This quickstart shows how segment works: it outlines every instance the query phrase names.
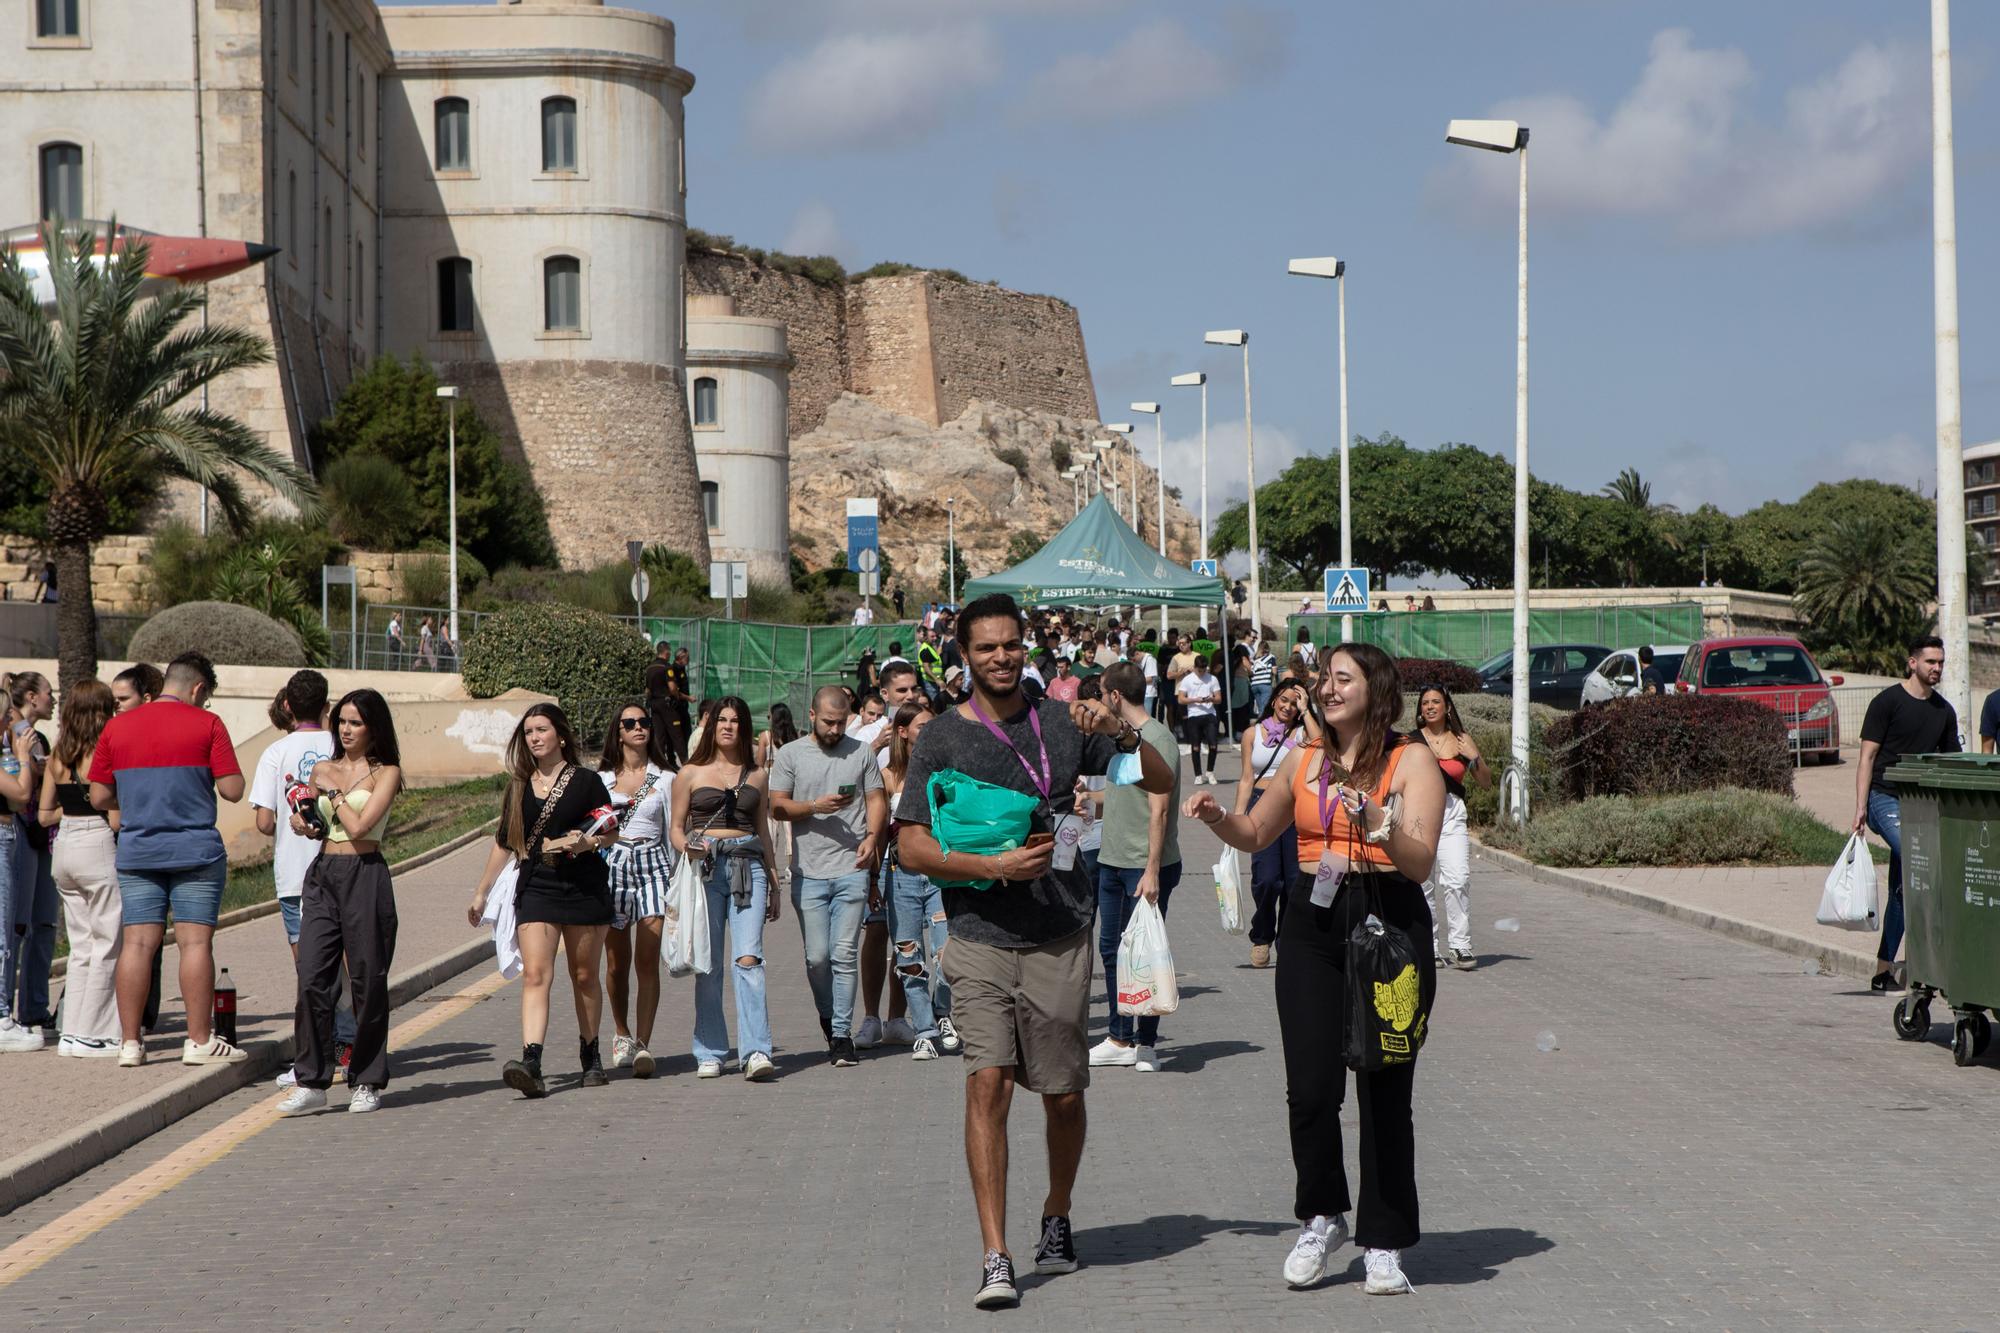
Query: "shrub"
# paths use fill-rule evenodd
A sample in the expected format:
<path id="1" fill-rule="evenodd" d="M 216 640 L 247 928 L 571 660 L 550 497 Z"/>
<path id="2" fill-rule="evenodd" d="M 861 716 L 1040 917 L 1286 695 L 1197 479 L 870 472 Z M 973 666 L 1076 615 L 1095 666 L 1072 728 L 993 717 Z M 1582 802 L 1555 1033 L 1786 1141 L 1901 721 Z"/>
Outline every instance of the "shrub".
<path id="1" fill-rule="evenodd" d="M 1471 668 L 1450 660 L 1407 657 L 1395 659 L 1402 690 L 1414 693 L 1424 686 L 1432 684 L 1441 684 L 1455 696 L 1479 693 L 1483 684 L 1479 673 Z"/>
<path id="2" fill-rule="evenodd" d="M 653 652 L 643 635 L 603 614 L 556 603 L 516 605 L 485 620 L 464 650 L 464 687 L 473 698 L 491 698 L 516 687 L 556 695 L 587 745 L 602 733 L 612 709 L 640 692 Z"/>
<path id="3" fill-rule="evenodd" d="M 1535 813 L 1525 831 L 1507 827 L 1481 834 L 1485 840 L 1551 866 L 1713 865 L 1746 863 L 1780 865 L 1829 863 L 1838 856 L 1844 838 L 1783 796 L 1724 787 L 1716 790 L 1653 798 L 1606 796 Z"/>
<path id="4" fill-rule="evenodd" d="M 458 554 L 458 571 L 461 596 L 491 576 L 484 563 L 461 545 Z M 419 552 L 446 557 L 449 553 L 445 542 L 438 538 L 424 538 L 416 544 L 414 549 Z M 445 566 L 447 581 L 449 577 L 448 562 L 441 560 L 440 564 Z"/>
<path id="5" fill-rule="evenodd" d="M 1574 801 L 1601 795 L 1663 795 L 1727 786 L 1792 794 L 1792 766 L 1785 726 L 1775 711 L 1750 701 L 1716 696 L 1644 695 L 1621 699 L 1566 715 L 1548 728 L 1548 743 L 1555 754 L 1561 791 Z"/>
<path id="6" fill-rule="evenodd" d="M 1072 461 L 1072 450 L 1070 442 L 1064 439 L 1058 438 L 1051 442 L 1051 456 L 1056 472 L 1061 473 L 1070 468 Z"/>
<path id="7" fill-rule="evenodd" d="M 380 550 L 403 549 L 417 532 L 422 516 L 416 495 L 403 471 L 380 453 L 359 452 L 336 458 L 324 468 L 321 479 L 330 528 L 343 541 Z"/>
<path id="8" fill-rule="evenodd" d="M 224 602 L 192 601 L 168 608 L 149 618 L 133 635 L 127 650 L 130 660 L 163 664 L 184 652 L 200 651 L 217 663 L 300 668 L 309 664 L 305 647 L 293 629 L 251 608 Z"/>
<path id="9" fill-rule="evenodd" d="M 995 451 L 995 458 L 1013 468 L 1021 479 L 1025 480 L 1029 477 L 1030 462 L 1025 452 L 1018 447 L 1006 446 Z"/>
<path id="10" fill-rule="evenodd" d="M 708 573 L 685 553 L 660 544 L 645 547 L 641 557 L 641 564 L 649 576 L 653 596 L 707 598 L 710 586 Z"/>
<path id="11" fill-rule="evenodd" d="M 440 554 L 405 560 L 402 565 L 401 576 L 403 598 L 408 604 L 420 607 L 440 607 L 449 603 L 450 581 L 448 562 L 444 555 Z"/>

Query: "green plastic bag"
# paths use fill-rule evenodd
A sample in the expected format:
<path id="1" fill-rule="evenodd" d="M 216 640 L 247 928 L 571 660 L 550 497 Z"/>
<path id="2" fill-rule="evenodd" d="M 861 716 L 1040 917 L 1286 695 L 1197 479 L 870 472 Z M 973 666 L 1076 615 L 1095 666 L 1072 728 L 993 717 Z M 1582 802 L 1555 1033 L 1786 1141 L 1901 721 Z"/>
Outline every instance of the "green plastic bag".
<path id="1" fill-rule="evenodd" d="M 956 770 L 937 770 L 927 783 L 926 794 L 932 818 L 931 830 L 942 851 L 980 855 L 995 854 L 1022 846 L 1029 836 L 1032 815 L 1040 803 L 1038 797 L 978 780 Z M 989 879 L 932 880 L 941 887 L 990 889 L 996 881 Z"/>

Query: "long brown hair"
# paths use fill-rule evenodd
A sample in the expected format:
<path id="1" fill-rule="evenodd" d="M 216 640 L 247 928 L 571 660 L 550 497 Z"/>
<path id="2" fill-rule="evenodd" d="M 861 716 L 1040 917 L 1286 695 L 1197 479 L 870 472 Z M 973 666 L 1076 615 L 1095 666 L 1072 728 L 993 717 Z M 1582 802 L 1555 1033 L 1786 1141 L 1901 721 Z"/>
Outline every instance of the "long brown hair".
<path id="1" fill-rule="evenodd" d="M 892 733 L 887 770 L 895 776 L 899 787 L 906 776 L 913 743 L 904 730 L 920 716 L 930 713 L 928 702 L 919 701 L 906 702 L 900 706 L 891 724 Z"/>
<path id="2" fill-rule="evenodd" d="M 738 722 L 738 739 L 746 757 L 746 771 L 757 767 L 750 708 L 745 700 L 737 696 L 723 696 L 715 701 L 698 745 L 688 761 L 689 766 L 696 767 L 714 762 L 718 758 L 717 722 L 723 709 L 735 709 Z"/>
<path id="3" fill-rule="evenodd" d="M 525 856 L 527 851 L 527 831 L 522 813 L 523 795 L 535 771 L 535 759 L 525 743 L 525 728 L 528 721 L 538 717 L 548 718 L 558 737 L 561 756 L 566 764 L 576 766 L 579 762 L 575 732 L 561 708 L 553 703 L 537 703 L 527 710 L 510 738 L 506 752 L 509 780 L 503 800 L 501 829 L 503 843 L 518 856 Z"/>
<path id="4" fill-rule="evenodd" d="M 116 710 L 115 698 L 109 686 L 94 678 L 85 678 L 64 692 L 60 713 L 60 732 L 53 756 L 74 778 L 81 771 L 84 761 L 92 752 L 105 725 Z"/>
<path id="5" fill-rule="evenodd" d="M 1439 694 L 1444 704 L 1444 722 L 1449 732 L 1456 736 L 1463 736 L 1467 734 L 1450 691 L 1443 684 L 1431 683 L 1423 686 L 1418 692 L 1418 727 L 1423 728 L 1422 707 L 1424 697 L 1433 692 Z"/>
<path id="6" fill-rule="evenodd" d="M 615 774 L 621 770 L 624 761 L 623 732 L 622 722 L 626 713 L 636 710 L 648 724 L 645 756 L 648 763 L 663 770 L 672 770 L 675 766 L 654 727 L 651 713 L 642 700 L 631 699 L 612 712 L 601 748 L 598 764 L 599 771 Z"/>
<path id="7" fill-rule="evenodd" d="M 1359 668 L 1367 687 L 1367 700 L 1352 768 L 1344 771 L 1338 759 L 1342 739 L 1331 722 L 1322 718 L 1324 761 L 1341 780 L 1372 790 L 1388 753 L 1408 740 L 1395 730 L 1405 704 L 1394 660 L 1381 648 L 1369 643 L 1344 642 L 1321 654 L 1320 667 L 1311 696 L 1317 709 L 1320 690 L 1336 656 L 1345 655 Z"/>

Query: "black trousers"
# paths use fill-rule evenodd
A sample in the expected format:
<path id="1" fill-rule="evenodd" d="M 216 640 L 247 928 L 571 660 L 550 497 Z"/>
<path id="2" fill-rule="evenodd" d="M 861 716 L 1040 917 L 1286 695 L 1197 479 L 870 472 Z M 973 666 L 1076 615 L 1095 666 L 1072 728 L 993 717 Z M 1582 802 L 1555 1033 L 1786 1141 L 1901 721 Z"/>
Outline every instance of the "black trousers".
<path id="1" fill-rule="evenodd" d="M 1342 1058 L 1348 1002 L 1344 957 L 1348 936 L 1371 909 L 1362 876 L 1350 876 L 1329 908 L 1310 904 L 1311 874 L 1302 872 L 1292 883 L 1281 933 L 1275 986 L 1286 1069 L 1290 1135 L 1296 1175 L 1295 1215 L 1302 1220 L 1349 1211 L 1353 1204 L 1344 1167 L 1340 1112 L 1348 1074 Z M 1417 1243 L 1421 1233 L 1416 1179 L 1412 1097 L 1415 1063 L 1354 1075 L 1359 1115 L 1360 1195 L 1354 1230 L 1355 1243 L 1366 1248 L 1401 1249 Z M 1435 996 L 1436 970 L 1429 944 L 1431 920 L 1420 885 L 1398 874 L 1365 876 L 1375 882 L 1375 909 L 1384 922 L 1408 932 L 1416 942 L 1422 1002 L 1428 1008 Z"/>
<path id="2" fill-rule="evenodd" d="M 298 1050 L 295 1072 L 300 1087 L 328 1089 L 337 1071 L 334 1017 L 337 984 L 343 955 L 348 966 L 355 1016 L 355 1032 L 349 1078 L 352 1084 L 380 1089 L 389 1082 L 387 1043 L 390 1014 L 388 979 L 399 924 L 387 861 L 378 853 L 352 856 L 320 854 L 309 867 L 303 885 L 297 962 L 298 994 L 294 1033 Z"/>
<path id="3" fill-rule="evenodd" d="M 1269 846 L 1253 854 L 1251 861 L 1253 912 L 1248 928 L 1250 943 L 1269 945 L 1279 938 L 1285 916 L 1286 895 L 1299 872 L 1296 830 L 1288 826 L 1283 834 Z M 1281 788 L 1259 789 L 1253 787 L 1248 808 L 1254 808 L 1258 801 L 1268 796 L 1275 800 L 1285 800 L 1291 794 Z"/>
<path id="4" fill-rule="evenodd" d="M 687 763 L 691 725 L 687 708 L 683 705 L 670 703 L 664 707 L 652 710 L 654 725 L 661 741 L 677 768 Z"/>
<path id="5" fill-rule="evenodd" d="M 1213 713 L 1205 715 L 1190 716 L 1185 719 L 1186 740 L 1191 752 L 1194 773 L 1197 777 L 1214 770 L 1218 740 L 1218 719 Z M 1206 769 L 1202 752 L 1204 744 L 1207 748 Z"/>

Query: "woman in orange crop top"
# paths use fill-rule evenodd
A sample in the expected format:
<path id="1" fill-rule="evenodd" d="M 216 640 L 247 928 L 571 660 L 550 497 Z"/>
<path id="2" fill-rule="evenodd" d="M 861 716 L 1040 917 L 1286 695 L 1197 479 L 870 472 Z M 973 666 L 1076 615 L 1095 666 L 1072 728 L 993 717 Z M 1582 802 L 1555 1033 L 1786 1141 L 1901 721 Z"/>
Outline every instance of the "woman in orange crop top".
<path id="1" fill-rule="evenodd" d="M 1292 799 L 1261 801 L 1245 812 L 1227 813 L 1207 791 L 1189 797 L 1183 813 L 1208 825 L 1227 846 L 1255 853 L 1295 826 L 1300 872 L 1292 883 L 1278 942 L 1276 993 L 1284 1052 L 1300 1232 L 1282 1268 L 1291 1287 L 1312 1287 L 1327 1271 L 1328 1253 L 1349 1237 L 1346 1214 L 1354 1205 L 1345 1171 L 1339 1117 L 1347 1072 L 1342 1056 L 1350 997 L 1345 972 L 1346 941 L 1370 910 L 1420 943 L 1433 925 L 1421 885 L 1433 868 L 1444 807 L 1444 781 L 1432 752 L 1395 731 L 1404 701 L 1393 659 L 1372 644 L 1344 644 L 1324 654 L 1312 695 L 1322 722 L 1321 740 L 1297 748 L 1282 761 L 1273 779 Z M 1360 1189 L 1353 1239 L 1366 1250 L 1366 1290 L 1373 1295 L 1408 1291 L 1399 1253 L 1420 1238 L 1411 1102 L 1414 1062 L 1354 1075 L 1361 1104 Z M 1428 1013 L 1435 991 L 1436 963 L 1418 944 L 1419 1013 Z M 1323 860 L 1333 898 L 1313 901 Z"/>

